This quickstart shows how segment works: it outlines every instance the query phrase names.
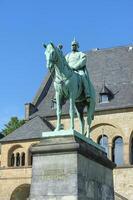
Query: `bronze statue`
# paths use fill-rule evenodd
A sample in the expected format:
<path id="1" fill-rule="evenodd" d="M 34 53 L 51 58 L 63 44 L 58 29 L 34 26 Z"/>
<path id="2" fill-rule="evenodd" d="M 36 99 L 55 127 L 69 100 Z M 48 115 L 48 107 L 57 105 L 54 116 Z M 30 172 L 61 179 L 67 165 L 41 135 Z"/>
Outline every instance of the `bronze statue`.
<path id="1" fill-rule="evenodd" d="M 69 99 L 70 103 L 70 108 L 69 112 L 70 116 L 70 129 L 74 129 L 74 122 L 75 108 L 80 121 L 81 133 L 84 134 L 84 125 L 85 127 L 84 118 L 84 108 L 87 107 L 87 124 L 89 125 L 89 129 L 94 116 L 95 104 L 95 93 L 94 88 L 89 79 L 88 73 L 86 67 L 86 56 L 83 52 L 78 52 L 78 43 L 74 41 L 72 44 L 72 53 L 68 54 L 65 58 L 61 50 L 62 46 L 56 47 L 51 43 L 46 46 L 45 44 L 44 47 L 46 48 L 45 55 L 46 55 L 47 67 L 52 73 L 53 69 L 55 72 L 55 76 L 54 85 L 56 94 L 57 112 L 57 125 L 55 130 L 60 130 L 61 128 L 61 117 L 62 105 L 63 99 Z"/>

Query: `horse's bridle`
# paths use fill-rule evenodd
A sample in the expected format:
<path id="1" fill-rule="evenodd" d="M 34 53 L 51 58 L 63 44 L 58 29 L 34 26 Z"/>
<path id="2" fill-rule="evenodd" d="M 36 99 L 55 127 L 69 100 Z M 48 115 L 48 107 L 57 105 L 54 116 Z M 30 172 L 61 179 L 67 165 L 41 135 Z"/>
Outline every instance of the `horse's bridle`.
<path id="1" fill-rule="evenodd" d="M 63 85 L 63 84 L 73 76 L 72 70 L 71 69 L 71 74 L 68 78 L 64 79 L 60 79 L 57 75 L 57 79 L 58 78 L 60 82 L 55 81 L 55 79 L 53 75 L 54 74 L 56 73 L 54 73 L 55 69 L 49 69 L 49 70 L 51 74 L 51 76 L 53 80 L 55 83 Z M 55 60 L 51 59 L 50 60 L 54 66 L 55 65 L 56 65 L 58 61 L 58 57 L 54 57 L 57 58 Z M 56 51 L 56 53 L 57 53 L 57 52 Z"/>

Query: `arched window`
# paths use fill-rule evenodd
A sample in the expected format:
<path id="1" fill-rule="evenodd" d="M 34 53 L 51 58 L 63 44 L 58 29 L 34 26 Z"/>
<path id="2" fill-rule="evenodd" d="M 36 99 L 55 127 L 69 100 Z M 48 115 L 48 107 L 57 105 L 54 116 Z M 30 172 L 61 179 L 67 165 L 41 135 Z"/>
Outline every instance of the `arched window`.
<path id="1" fill-rule="evenodd" d="M 98 140 L 98 144 L 100 144 L 105 150 L 108 156 L 108 137 L 105 135 L 101 135 L 103 136 L 100 136 Z"/>
<path id="2" fill-rule="evenodd" d="M 16 188 L 15 189 L 12 193 L 11 196 L 10 200 L 28 200 L 29 199 L 30 191 L 30 185 L 28 184 L 22 184 L 24 185 L 20 185 Z"/>
<path id="3" fill-rule="evenodd" d="M 15 164 L 15 158 L 14 153 L 12 153 L 11 158 L 11 166 L 14 166 Z"/>
<path id="4" fill-rule="evenodd" d="M 118 166 L 123 165 L 123 141 L 122 137 L 117 137 L 113 142 L 112 157 L 113 162 L 115 162 Z"/>
<path id="5" fill-rule="evenodd" d="M 21 165 L 24 166 L 25 166 L 25 155 L 24 151 L 21 155 Z"/>
<path id="6" fill-rule="evenodd" d="M 16 166 L 16 162 L 18 167 L 20 165 L 19 162 L 20 158 L 19 160 L 20 155 L 17 155 L 23 147 L 22 146 L 18 144 L 19 145 L 14 145 L 9 149 L 8 154 L 8 159 L 7 163 L 8 161 L 7 165 L 10 167 Z"/>
<path id="7" fill-rule="evenodd" d="M 132 136 L 131 142 L 130 146 L 131 144 L 130 157 L 130 162 L 132 166 L 133 164 L 133 138 Z"/>
<path id="8" fill-rule="evenodd" d="M 20 153 L 17 153 L 16 156 L 16 166 L 20 166 Z"/>

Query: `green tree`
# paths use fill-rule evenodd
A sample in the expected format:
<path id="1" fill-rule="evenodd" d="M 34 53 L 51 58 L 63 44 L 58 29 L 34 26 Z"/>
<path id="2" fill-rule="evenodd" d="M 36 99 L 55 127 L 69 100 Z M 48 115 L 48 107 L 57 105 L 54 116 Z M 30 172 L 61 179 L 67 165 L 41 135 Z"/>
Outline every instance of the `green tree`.
<path id="1" fill-rule="evenodd" d="M 20 120 L 16 117 L 11 117 L 10 121 L 6 124 L 4 125 L 5 127 L 2 131 L 2 132 L 5 136 L 9 134 L 21 126 L 25 123 L 25 120 Z"/>

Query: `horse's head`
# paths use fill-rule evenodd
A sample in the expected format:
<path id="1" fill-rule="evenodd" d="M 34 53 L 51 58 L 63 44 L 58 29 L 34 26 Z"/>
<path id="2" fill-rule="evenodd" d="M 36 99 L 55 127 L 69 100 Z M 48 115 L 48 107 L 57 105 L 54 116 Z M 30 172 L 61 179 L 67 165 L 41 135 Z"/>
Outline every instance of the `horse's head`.
<path id="1" fill-rule="evenodd" d="M 56 47 L 54 47 L 53 43 L 49 43 L 51 44 L 46 45 L 48 46 L 44 45 L 45 49 L 46 47 L 45 53 L 46 57 L 47 67 L 51 72 L 54 66 L 57 62 L 58 60 L 58 56 L 56 51 Z"/>

